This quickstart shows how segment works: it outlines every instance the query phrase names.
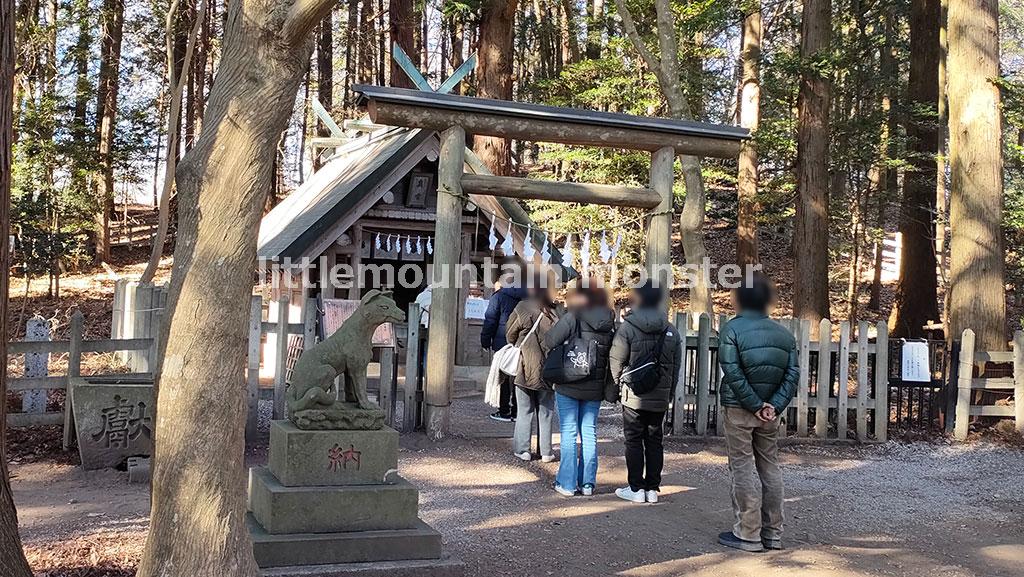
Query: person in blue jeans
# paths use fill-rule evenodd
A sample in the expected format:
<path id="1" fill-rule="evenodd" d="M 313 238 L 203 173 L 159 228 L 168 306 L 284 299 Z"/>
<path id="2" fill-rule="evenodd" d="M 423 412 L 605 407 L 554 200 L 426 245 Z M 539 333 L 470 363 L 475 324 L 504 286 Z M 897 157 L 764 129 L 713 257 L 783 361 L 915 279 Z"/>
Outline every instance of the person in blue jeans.
<path id="1" fill-rule="evenodd" d="M 614 313 L 610 306 L 607 292 L 593 281 L 571 287 L 567 302 L 569 310 L 550 330 L 545 337 L 544 348 L 548 351 L 575 335 L 578 326 L 580 337 L 596 342 L 596 358 L 589 361 L 592 371 L 587 379 L 572 383 L 554 383 L 555 399 L 559 417 L 561 437 L 561 459 L 554 486 L 555 491 L 564 496 L 574 496 L 578 490 L 588 497 L 594 493 L 598 467 L 597 438 L 597 419 L 602 400 L 614 402 L 618 394 L 609 372 L 609 350 L 614 334 Z"/>

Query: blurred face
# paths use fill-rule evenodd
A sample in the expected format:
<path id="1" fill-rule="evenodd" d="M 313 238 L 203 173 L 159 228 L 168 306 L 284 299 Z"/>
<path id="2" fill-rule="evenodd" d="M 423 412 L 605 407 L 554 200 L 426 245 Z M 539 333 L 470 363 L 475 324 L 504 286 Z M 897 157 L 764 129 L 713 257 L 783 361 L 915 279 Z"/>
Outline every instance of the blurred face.
<path id="1" fill-rule="evenodd" d="M 567 296 L 566 305 L 571 308 L 581 308 L 585 307 L 587 303 L 587 299 L 582 293 L 578 292 L 572 292 Z"/>

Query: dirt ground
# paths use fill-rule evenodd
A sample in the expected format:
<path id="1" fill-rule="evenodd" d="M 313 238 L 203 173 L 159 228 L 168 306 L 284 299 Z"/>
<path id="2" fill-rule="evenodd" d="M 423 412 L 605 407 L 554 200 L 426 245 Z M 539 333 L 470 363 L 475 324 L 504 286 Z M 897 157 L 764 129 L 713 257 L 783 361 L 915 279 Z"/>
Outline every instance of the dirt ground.
<path id="1" fill-rule="evenodd" d="M 626 480 L 617 410 L 603 409 L 600 421 L 601 454 L 598 495 L 565 499 L 549 489 L 557 464 L 521 463 L 510 454 L 510 425 L 491 422 L 479 397 L 457 399 L 454 422 L 462 423 L 459 436 L 435 445 L 419 434 L 402 437 L 400 472 L 420 488 L 421 517 L 443 533 L 447 552 L 467 563 L 467 577 L 502 575 L 578 577 L 601 575 L 636 577 L 704 576 L 739 577 L 797 576 L 806 577 L 905 576 L 994 577 L 1024 575 L 1024 453 L 1020 449 L 984 443 L 957 445 L 919 443 L 866 446 L 795 445 L 784 448 L 787 518 L 785 551 L 746 555 L 716 545 L 715 535 L 731 526 L 731 513 L 724 446 L 718 441 L 668 440 L 662 502 L 648 506 L 620 502 L 611 492 Z M 86 577 L 132 575 L 144 542 L 148 511 L 148 487 L 127 484 L 125 472 L 85 472 L 64 460 L 29 458 L 12 465 L 14 490 L 26 544 L 37 575 Z M 260 463 L 264 451 L 255 451 L 249 460 Z"/>

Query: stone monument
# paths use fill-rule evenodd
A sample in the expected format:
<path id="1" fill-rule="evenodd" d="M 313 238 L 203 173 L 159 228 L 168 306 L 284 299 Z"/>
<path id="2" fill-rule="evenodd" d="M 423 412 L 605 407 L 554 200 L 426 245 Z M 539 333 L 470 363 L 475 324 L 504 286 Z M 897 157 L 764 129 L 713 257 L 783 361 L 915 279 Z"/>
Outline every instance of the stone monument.
<path id="1" fill-rule="evenodd" d="M 77 382 L 69 384 L 73 392 L 72 408 L 76 426 L 77 440 L 83 468 L 87 470 L 119 467 L 132 457 L 148 457 L 152 454 L 153 408 L 153 383 L 89 382 L 81 378 Z"/>
<path id="2" fill-rule="evenodd" d="M 462 563 L 442 556 L 441 535 L 418 518 L 418 489 L 397 474 L 398 432 L 383 425 L 383 411 L 366 397 L 366 369 L 372 357 L 371 335 L 380 323 L 404 320 L 404 314 L 387 294 L 374 290 L 365 295 L 355 313 L 332 336 L 303 352 L 296 364 L 287 393 L 288 419 L 271 423 L 268 466 L 250 469 L 248 521 L 257 563 L 265 577 L 322 577 L 350 575 L 461 576 Z M 337 377 L 343 377 L 344 388 L 335 387 Z"/>

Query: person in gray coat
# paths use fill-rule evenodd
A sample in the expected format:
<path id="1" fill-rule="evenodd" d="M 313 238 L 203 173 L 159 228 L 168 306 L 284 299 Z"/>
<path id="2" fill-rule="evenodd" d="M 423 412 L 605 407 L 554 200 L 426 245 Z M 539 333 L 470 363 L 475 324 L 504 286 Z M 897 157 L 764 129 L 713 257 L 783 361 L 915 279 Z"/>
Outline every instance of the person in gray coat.
<path id="1" fill-rule="evenodd" d="M 669 322 L 662 306 L 665 291 L 653 287 L 649 282 L 633 290 L 633 311 L 625 317 L 613 340 L 609 357 L 611 373 L 619 387 L 620 401 L 622 405 L 626 460 L 628 475 L 628 486 L 616 490 L 616 495 L 627 501 L 654 503 L 658 501 L 663 463 L 663 422 L 671 400 L 681 361 L 680 334 Z M 634 391 L 630 376 L 640 374 L 646 370 L 656 371 L 650 377 L 658 379 L 652 390 L 638 392 Z"/>
<path id="2" fill-rule="evenodd" d="M 531 443 L 535 419 L 537 424 L 541 458 L 545 463 L 556 460 L 552 447 L 552 428 L 555 401 L 552 386 L 543 380 L 542 375 L 546 352 L 542 346 L 545 337 L 558 318 L 548 289 L 539 286 L 529 288 L 530 297 L 519 302 L 508 319 L 506 336 L 509 343 L 516 343 L 521 349 L 521 368 L 514 380 L 518 412 L 514 430 L 513 452 L 520 460 L 529 461 L 533 458 Z"/>

